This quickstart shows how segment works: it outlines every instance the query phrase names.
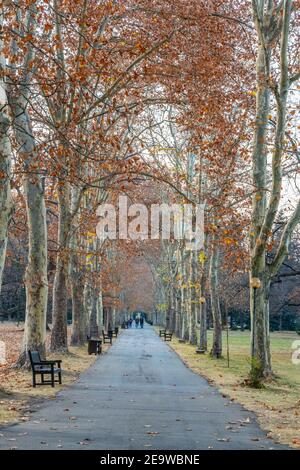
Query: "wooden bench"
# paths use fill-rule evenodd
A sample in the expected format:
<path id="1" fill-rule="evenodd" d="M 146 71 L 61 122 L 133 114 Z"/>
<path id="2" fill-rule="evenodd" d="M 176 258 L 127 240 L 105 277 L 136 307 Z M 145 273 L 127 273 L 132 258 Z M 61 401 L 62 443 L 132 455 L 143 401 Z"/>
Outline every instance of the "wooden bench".
<path id="1" fill-rule="evenodd" d="M 112 334 L 111 336 L 110 332 L 106 333 L 105 334 L 104 329 L 102 332 L 103 340 L 104 345 L 105 343 L 109 343 L 112 344 Z"/>
<path id="2" fill-rule="evenodd" d="M 165 332 L 164 335 L 164 340 L 167 341 L 171 341 L 172 339 L 172 337 L 173 333 L 169 333 Z"/>
<path id="3" fill-rule="evenodd" d="M 159 329 L 159 337 L 161 337 L 165 335 L 166 331 L 165 329 L 161 329 L 160 331 Z"/>
<path id="4" fill-rule="evenodd" d="M 108 335 L 112 335 L 110 336 L 117 338 L 119 332 L 119 328 L 117 327 L 116 326 L 113 330 L 109 330 L 108 333 Z"/>
<path id="5" fill-rule="evenodd" d="M 40 353 L 37 351 L 30 351 L 29 349 L 28 353 L 32 369 L 32 373 L 33 387 L 36 387 L 36 385 L 50 385 L 53 387 L 55 386 L 55 382 L 62 383 L 61 372 L 61 364 L 62 360 L 41 360 Z M 39 383 L 36 382 L 36 375 L 41 375 L 41 382 Z M 50 375 L 51 379 L 46 381 L 44 375 Z M 56 374 L 58 375 L 58 379 L 54 379 Z"/>

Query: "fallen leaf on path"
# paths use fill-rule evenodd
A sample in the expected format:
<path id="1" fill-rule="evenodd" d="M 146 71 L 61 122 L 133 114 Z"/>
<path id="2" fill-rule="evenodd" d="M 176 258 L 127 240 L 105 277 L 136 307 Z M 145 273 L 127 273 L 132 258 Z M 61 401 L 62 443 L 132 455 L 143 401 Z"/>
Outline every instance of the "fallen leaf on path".
<path id="1" fill-rule="evenodd" d="M 84 445 L 88 445 L 88 442 L 84 440 L 85 441 L 81 441 L 77 444 Z"/>
<path id="2" fill-rule="evenodd" d="M 148 430 L 147 434 L 153 436 L 155 436 L 159 434 L 159 432 L 149 431 Z"/>
<path id="3" fill-rule="evenodd" d="M 242 422 L 248 423 L 252 422 L 251 421 L 250 417 L 248 417 Z"/>

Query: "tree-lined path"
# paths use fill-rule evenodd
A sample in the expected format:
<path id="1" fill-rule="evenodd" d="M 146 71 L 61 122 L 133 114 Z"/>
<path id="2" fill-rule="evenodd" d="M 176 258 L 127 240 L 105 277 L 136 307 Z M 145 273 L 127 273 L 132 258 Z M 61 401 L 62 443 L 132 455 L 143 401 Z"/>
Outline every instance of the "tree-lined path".
<path id="1" fill-rule="evenodd" d="M 260 429 L 253 414 L 230 402 L 215 389 L 208 385 L 206 381 L 189 370 L 169 347 L 159 338 L 151 327 L 147 326 L 143 329 L 125 330 L 105 356 L 100 358 L 80 379 L 74 386 L 58 394 L 56 399 L 46 401 L 31 417 L 29 422 L 0 429 L 0 449 L 16 448 L 21 449 L 140 449 L 144 450 L 163 449 L 262 449 L 279 448 Z"/>

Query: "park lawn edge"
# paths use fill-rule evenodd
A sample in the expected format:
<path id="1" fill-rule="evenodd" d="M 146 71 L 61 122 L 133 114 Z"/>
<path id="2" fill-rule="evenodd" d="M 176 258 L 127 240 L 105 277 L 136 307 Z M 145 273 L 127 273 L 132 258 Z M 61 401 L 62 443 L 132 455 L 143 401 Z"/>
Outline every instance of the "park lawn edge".
<path id="1" fill-rule="evenodd" d="M 261 389 L 254 389 L 244 384 L 247 374 L 235 375 L 223 366 L 220 374 L 219 365 L 225 366 L 226 359 L 214 359 L 210 357 L 208 353 L 204 356 L 196 353 L 197 346 L 186 343 L 179 342 L 178 338 L 173 336 L 172 342 L 165 342 L 177 355 L 180 359 L 190 370 L 206 379 L 210 385 L 216 387 L 223 396 L 228 398 L 233 402 L 240 404 L 247 410 L 254 413 L 260 426 L 266 433 L 269 438 L 274 440 L 274 442 L 290 446 L 291 448 L 300 449 L 300 428 L 299 424 L 300 408 L 300 388 L 297 392 L 298 401 L 294 402 L 294 394 L 286 400 L 290 389 L 283 386 L 278 377 L 266 384 L 265 388 Z M 282 400 L 277 400 L 281 393 L 284 393 L 285 407 L 283 407 Z M 157 334 L 159 328 L 155 328 Z"/>

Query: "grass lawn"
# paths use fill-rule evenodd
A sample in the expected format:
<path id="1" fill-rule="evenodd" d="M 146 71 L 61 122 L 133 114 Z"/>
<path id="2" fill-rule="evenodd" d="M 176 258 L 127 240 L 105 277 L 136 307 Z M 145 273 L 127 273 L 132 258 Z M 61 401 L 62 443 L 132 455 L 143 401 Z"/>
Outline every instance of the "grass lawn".
<path id="1" fill-rule="evenodd" d="M 20 420 L 25 421 L 29 419 L 31 409 L 33 404 L 38 405 L 38 401 L 44 398 L 54 399 L 57 392 L 74 382 L 84 370 L 94 363 L 96 356 L 94 355 L 89 356 L 87 352 L 87 347 L 69 347 L 69 354 L 47 354 L 47 359 L 62 359 L 62 375 L 63 385 L 55 384 L 55 389 L 48 385 L 42 386 L 32 387 L 32 376 L 31 371 L 26 371 L 13 368 L 12 366 L 18 358 L 21 346 L 23 334 L 23 327 L 22 323 L 19 328 L 13 323 L 6 322 L 0 325 L 0 341 L 5 341 L 6 345 L 6 364 L 0 367 L 0 424 L 6 424 Z M 111 346 L 106 344 L 102 346 L 104 352 Z M 68 326 L 68 336 L 70 340 L 71 328 Z M 48 333 L 47 339 L 48 343 L 50 338 Z M 41 378 L 37 376 L 37 381 Z"/>
<path id="2" fill-rule="evenodd" d="M 204 376 L 224 394 L 228 396 L 234 401 L 241 403 L 246 408 L 255 412 L 261 425 L 275 441 L 288 444 L 294 447 L 300 448 L 300 365 L 292 364 L 292 342 L 300 338 L 295 332 L 277 332 L 271 333 L 271 343 L 273 363 L 273 370 L 276 375 L 275 379 L 267 383 L 263 389 L 256 390 L 246 386 L 242 383 L 247 376 L 250 366 L 249 355 L 250 343 L 249 332 L 234 331 L 229 333 L 230 357 L 230 367 L 227 366 L 227 358 L 219 359 L 212 359 L 208 354 L 202 355 L 195 354 L 196 347 L 185 343 L 180 343 L 176 338 L 169 344 L 178 354 L 187 366 L 195 372 Z M 226 332 L 223 336 L 223 346 L 224 356 L 226 356 Z M 212 341 L 212 331 L 208 331 L 209 348 Z"/>

